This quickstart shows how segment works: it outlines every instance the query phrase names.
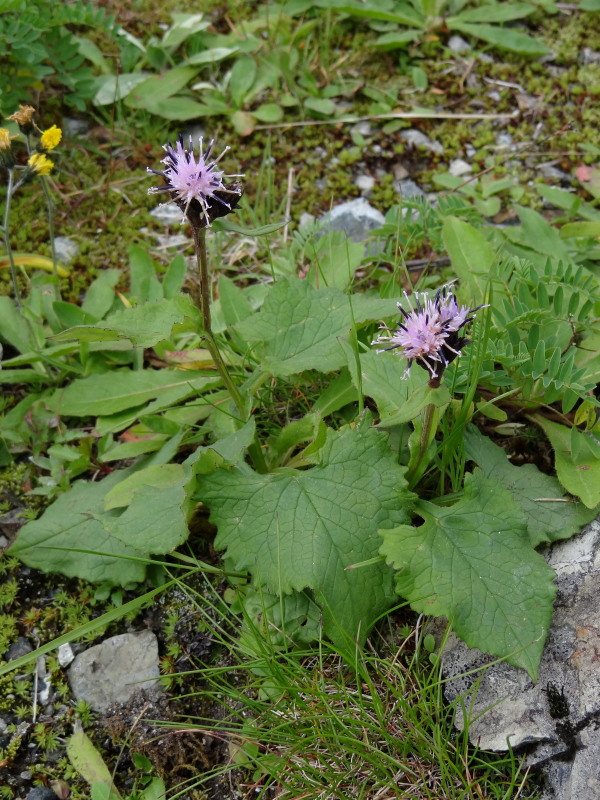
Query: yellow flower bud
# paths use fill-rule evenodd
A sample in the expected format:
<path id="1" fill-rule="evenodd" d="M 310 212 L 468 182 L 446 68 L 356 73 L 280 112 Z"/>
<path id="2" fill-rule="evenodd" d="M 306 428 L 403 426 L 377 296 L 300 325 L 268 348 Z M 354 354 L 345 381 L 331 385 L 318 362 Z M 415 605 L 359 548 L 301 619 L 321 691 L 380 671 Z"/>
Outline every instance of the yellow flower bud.
<path id="1" fill-rule="evenodd" d="M 62 137 L 62 130 L 55 125 L 52 126 L 44 131 L 41 136 L 40 143 L 42 148 L 47 151 L 54 149 L 60 142 Z"/>
<path id="2" fill-rule="evenodd" d="M 28 167 L 40 176 L 48 175 L 52 170 L 54 166 L 54 162 L 48 158 L 45 154 L 35 153 L 28 158 Z"/>

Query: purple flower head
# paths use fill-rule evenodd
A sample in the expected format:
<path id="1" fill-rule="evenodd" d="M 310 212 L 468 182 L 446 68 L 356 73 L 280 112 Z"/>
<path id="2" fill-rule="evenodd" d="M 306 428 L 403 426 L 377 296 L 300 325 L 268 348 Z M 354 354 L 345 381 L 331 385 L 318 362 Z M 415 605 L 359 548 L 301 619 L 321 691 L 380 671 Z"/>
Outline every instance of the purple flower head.
<path id="1" fill-rule="evenodd" d="M 376 351 L 381 352 L 400 348 L 408 363 L 404 377 L 408 375 L 413 361 L 417 361 L 429 371 L 431 378 L 429 383 L 433 387 L 439 386 L 442 375 L 446 367 L 456 358 L 461 355 L 461 350 L 471 341 L 458 333 L 462 328 L 474 319 L 473 314 L 483 306 L 472 309 L 465 306 L 458 306 L 450 285 L 446 285 L 438 291 L 433 299 L 428 298 L 426 293 L 413 293 L 414 307 L 405 291 L 405 305 L 397 304 L 403 318 L 394 330 L 382 326 L 384 331 L 372 344 L 388 345 Z"/>
<path id="2" fill-rule="evenodd" d="M 182 223 L 187 218 L 192 225 L 198 228 L 208 227 L 216 218 L 224 216 L 236 209 L 243 190 L 239 182 L 225 183 L 224 178 L 244 177 L 240 175 L 226 175 L 223 171 L 216 169 L 218 163 L 230 148 L 226 147 L 217 158 L 210 158 L 215 139 L 210 140 L 207 149 L 203 152 L 203 137 L 199 137 L 199 156 L 195 155 L 191 135 L 189 141 L 189 149 L 185 148 L 182 133 L 174 147 L 170 141 L 163 147 L 167 155 L 161 162 L 167 166 L 162 172 L 148 168 L 148 172 L 163 177 L 165 185 L 148 189 L 149 193 L 168 192 L 171 197 L 167 202 L 175 202 L 183 212 Z"/>

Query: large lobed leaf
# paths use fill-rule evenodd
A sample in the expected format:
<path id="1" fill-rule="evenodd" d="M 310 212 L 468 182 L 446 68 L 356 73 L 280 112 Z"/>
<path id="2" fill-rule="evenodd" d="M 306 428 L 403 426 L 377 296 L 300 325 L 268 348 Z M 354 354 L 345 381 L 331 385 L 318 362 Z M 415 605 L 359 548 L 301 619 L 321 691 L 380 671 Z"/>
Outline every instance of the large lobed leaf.
<path id="1" fill-rule="evenodd" d="M 531 548 L 523 515 L 513 502 L 511 494 L 478 470 L 466 477 L 463 498 L 450 507 L 440 507 L 428 502 L 419 502 L 418 509 L 425 522 L 419 527 L 403 525 L 395 529 L 382 531 L 383 543 L 381 550 L 388 563 L 400 571 L 396 574 L 396 590 L 416 611 L 448 618 L 457 634 L 470 646 L 506 659 L 512 664 L 525 668 L 535 680 L 551 618 L 554 594 L 553 571 L 539 554 Z"/>
<path id="2" fill-rule="evenodd" d="M 509 462 L 505 452 L 477 430 L 474 425 L 469 425 L 465 432 L 465 454 L 467 459 L 475 461 L 489 480 L 497 482 L 502 488 L 510 491 L 514 501 L 525 515 L 530 542 L 533 547 L 540 544 L 568 538 L 579 531 L 581 527 L 595 517 L 596 511 L 585 508 L 581 503 L 567 499 L 559 481 L 553 477 L 542 473 L 532 463 L 517 468 Z"/>
<path id="3" fill-rule="evenodd" d="M 350 297 L 335 288 L 315 289 L 308 281 L 295 278 L 278 280 L 269 292 L 260 313 L 245 320 L 236 326 L 237 331 L 250 342 L 263 342 L 261 367 L 278 376 L 286 376 L 310 369 L 326 372 L 339 368 L 345 364 L 346 357 L 340 341 L 346 338 L 353 324 L 381 318 L 397 313 L 395 302 L 361 295 Z"/>
<path id="4" fill-rule="evenodd" d="M 226 550 L 236 569 L 248 570 L 272 591 L 284 594 L 311 588 L 324 610 L 324 630 L 334 640 L 344 645 L 347 635 L 363 639 L 376 617 L 389 607 L 393 596 L 392 573 L 377 557 L 379 545 L 378 529 L 391 527 L 408 521 L 407 509 L 412 498 L 406 487 L 404 471 L 389 448 L 386 435 L 366 427 L 348 428 L 337 432 L 329 431 L 326 442 L 320 452 L 318 465 L 305 471 L 285 470 L 272 474 L 260 475 L 243 466 L 216 472 L 199 480 L 197 497 L 211 507 L 211 520 L 220 528 L 214 545 Z M 348 567 L 375 558 L 375 563 L 353 569 Z"/>

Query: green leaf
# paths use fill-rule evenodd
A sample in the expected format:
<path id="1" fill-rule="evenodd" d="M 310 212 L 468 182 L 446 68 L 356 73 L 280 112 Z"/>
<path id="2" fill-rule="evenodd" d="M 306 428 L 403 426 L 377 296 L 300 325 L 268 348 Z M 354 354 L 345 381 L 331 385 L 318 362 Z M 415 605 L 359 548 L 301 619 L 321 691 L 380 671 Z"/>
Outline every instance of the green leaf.
<path id="1" fill-rule="evenodd" d="M 179 122 L 197 119 L 215 112 L 208 107 L 188 97 L 182 96 L 175 96 L 162 100 L 158 100 L 149 96 L 145 102 L 144 108 L 150 113 L 162 118 Z"/>
<path id="2" fill-rule="evenodd" d="M 175 95 L 193 79 L 199 70 L 192 66 L 179 67 L 172 69 L 161 75 L 153 75 L 135 86 L 126 98 L 125 105 L 134 108 L 148 108 L 148 104 L 154 109 L 157 103 L 161 103 Z"/>
<path id="3" fill-rule="evenodd" d="M 178 295 L 173 298 L 144 303 L 132 308 L 124 308 L 107 317 L 104 321 L 91 325 L 79 325 L 48 338 L 54 341 L 78 341 L 83 342 L 129 340 L 134 347 L 151 347 L 163 340 L 170 338 L 174 326 L 189 317 L 199 323 L 199 313 L 188 295 Z"/>
<path id="4" fill-rule="evenodd" d="M 513 500 L 525 515 L 529 537 L 532 546 L 568 538 L 577 532 L 595 516 L 595 512 L 585 508 L 582 504 L 565 497 L 564 491 L 556 478 L 543 474 L 532 463 L 517 467 L 509 462 L 505 451 L 480 433 L 474 425 L 468 425 L 465 431 L 464 438 L 466 459 L 476 462 L 490 481 L 495 481 L 511 493 Z"/>
<path id="5" fill-rule="evenodd" d="M 319 465 L 306 471 L 283 470 L 275 474 L 260 475 L 243 466 L 217 472 L 199 481 L 198 497 L 211 508 L 211 519 L 220 528 L 214 545 L 226 550 L 236 569 L 252 571 L 259 582 L 281 595 L 311 587 L 324 610 L 324 630 L 334 641 L 346 645 L 346 634 L 363 640 L 375 619 L 390 604 L 391 576 L 383 564 L 377 563 L 363 569 L 347 569 L 352 565 L 377 556 L 377 530 L 407 521 L 406 509 L 412 497 L 406 488 L 404 473 L 390 449 L 385 435 L 364 426 L 329 432 L 325 446 L 318 452 Z"/>
<path id="6" fill-rule="evenodd" d="M 362 390 L 365 395 L 375 400 L 381 420 L 397 418 L 397 423 L 408 421 L 418 414 L 427 403 L 427 396 L 423 391 L 426 387 L 428 377 L 424 370 L 414 367 L 406 378 L 407 360 L 392 352 L 377 353 L 374 350 L 360 354 L 360 362 Z M 360 385 L 356 371 L 356 359 L 349 355 L 348 360 L 350 370 L 357 390 Z M 415 404 L 413 399 L 416 395 L 421 399 Z"/>
<path id="7" fill-rule="evenodd" d="M 555 453 L 555 468 L 559 480 L 566 490 L 579 498 L 590 509 L 595 509 L 600 502 L 600 458 L 594 458 L 592 452 L 581 463 L 577 463 L 572 452 L 572 429 L 549 420 L 539 415 L 534 415 L 530 418 L 540 426 L 550 441 Z M 588 435 L 577 430 L 575 436 L 585 437 Z"/>
<path id="8" fill-rule="evenodd" d="M 562 226 L 559 232 L 561 239 L 581 237 L 600 238 L 600 222 L 578 222 L 568 223 Z"/>
<path id="9" fill-rule="evenodd" d="M 252 315 L 252 308 L 246 296 L 242 290 L 238 288 L 232 280 L 223 275 L 219 275 L 218 281 L 219 295 L 222 310 L 225 321 L 229 327 L 246 319 Z"/>
<path id="10" fill-rule="evenodd" d="M 242 136 L 247 136 L 254 130 L 255 124 L 255 118 L 250 114 L 241 110 L 236 110 L 231 114 L 230 119 L 232 125 L 237 133 L 238 133 Z"/>
<path id="11" fill-rule="evenodd" d="M 78 416 L 111 415 L 127 409 L 138 407 L 151 400 L 175 393 L 179 400 L 188 394 L 199 393 L 206 389 L 214 387 L 220 380 L 210 376 L 199 376 L 196 371 L 174 370 L 133 370 L 121 369 L 113 370 L 109 375 L 97 374 L 73 381 L 66 388 L 57 390 L 54 396 L 58 398 L 58 407 L 60 414 L 67 416 Z"/>
<path id="12" fill-rule="evenodd" d="M 161 44 L 163 48 L 173 51 L 193 34 L 204 30 L 209 27 L 210 22 L 204 19 L 204 13 L 189 14 L 185 13 L 172 13 L 174 23 L 164 34 Z"/>
<path id="13" fill-rule="evenodd" d="M 83 731 L 77 731 L 67 739 L 66 750 L 69 760 L 77 772 L 92 788 L 102 786 L 106 791 L 106 800 L 121 800 L 121 796 L 114 785 L 113 778 L 101 755 L 92 742 Z"/>
<path id="14" fill-rule="evenodd" d="M 78 577 L 95 582 L 108 581 L 116 586 L 143 580 L 145 573 L 145 565 L 119 556 L 143 556 L 148 550 L 139 551 L 117 539 L 105 526 L 104 498 L 111 489 L 128 475 L 130 471 L 116 471 L 98 483 L 76 482 L 68 492 L 60 496 L 43 514 L 39 519 L 28 523 L 21 528 L 9 551 L 29 566 L 47 572 L 60 572 L 68 576 Z M 51 549 L 53 548 L 92 549 L 105 554 L 101 556 L 85 553 Z"/>
<path id="15" fill-rule="evenodd" d="M 174 298 L 182 288 L 187 270 L 187 264 L 183 255 L 179 254 L 173 258 L 167 269 L 162 282 L 164 297 L 168 299 Z"/>
<path id="16" fill-rule="evenodd" d="M 304 100 L 304 107 L 320 116 L 331 116 L 335 114 L 336 108 L 335 103 L 331 100 L 327 98 L 309 97 Z"/>
<path id="17" fill-rule="evenodd" d="M 236 326 L 236 330 L 249 342 L 262 342 L 262 368 L 278 376 L 286 376 L 308 369 L 316 369 L 325 373 L 345 365 L 346 358 L 344 351 L 338 340 L 346 337 L 352 325 L 352 316 L 350 310 L 350 298 L 335 288 L 315 289 L 307 280 L 281 278 L 270 290 L 261 311 Z M 395 307 L 395 303 L 359 295 L 351 298 L 355 322 L 379 318 L 384 310 L 389 315 Z"/>
<path id="18" fill-rule="evenodd" d="M 161 466 L 169 478 L 163 482 L 159 482 L 156 476 L 151 477 L 152 483 L 146 484 L 133 488 L 133 496 L 128 506 L 120 516 L 105 515 L 103 519 L 104 528 L 114 537 L 128 546 L 137 548 L 146 553 L 162 554 L 170 552 L 185 541 L 189 533 L 187 523 L 188 498 L 186 488 L 191 476 L 191 470 L 179 464 Z"/>
<path id="19" fill-rule="evenodd" d="M 535 12 L 535 6 L 528 3 L 519 3 L 505 2 L 501 3 L 486 4 L 476 8 L 472 8 L 462 12 L 455 18 L 463 22 L 482 23 L 497 23 L 510 21 L 526 17 Z"/>
<path id="20" fill-rule="evenodd" d="M 501 49 L 508 50 L 524 55 L 533 56 L 547 55 L 551 51 L 544 43 L 526 34 L 511 28 L 503 28 L 485 24 L 463 22 L 458 18 L 448 18 L 447 23 L 449 30 L 456 30 L 489 43 Z"/>
<path id="21" fill-rule="evenodd" d="M 261 105 L 252 111 L 253 115 L 262 123 L 277 123 L 283 119 L 283 110 L 280 105 L 273 103 L 260 104 Z"/>
<path id="22" fill-rule="evenodd" d="M 104 499 L 104 510 L 108 511 L 116 508 L 130 506 L 136 491 L 145 487 L 153 487 L 157 489 L 169 488 L 182 482 L 184 475 L 184 467 L 180 464 L 162 464 L 151 466 L 138 470 L 114 486 L 106 495 Z"/>
<path id="23" fill-rule="evenodd" d="M 327 9 L 333 8 L 339 13 L 343 13 L 372 20 L 387 21 L 417 27 L 423 27 L 424 19 L 408 3 L 396 2 L 391 11 L 385 8 L 377 8 L 375 3 L 371 2 L 367 5 L 356 2 L 348 2 L 348 0 L 321 0 L 314 4 Z"/>
<path id="24" fill-rule="evenodd" d="M 232 231 L 243 235 L 252 237 L 270 234 L 284 227 L 286 223 L 286 220 L 278 222 L 266 224 L 266 225 L 254 228 L 244 228 L 233 223 L 226 218 L 217 218 L 212 225 L 212 229 L 216 231 Z"/>
<path id="25" fill-rule="evenodd" d="M 128 251 L 131 290 L 131 294 L 139 301 L 157 300 L 162 299 L 163 295 L 162 288 L 156 276 L 156 271 L 155 264 L 148 253 L 146 249 L 138 245 L 132 244 Z"/>
<path id="26" fill-rule="evenodd" d="M 313 405 L 311 410 L 325 417 L 349 404 L 357 401 L 358 395 L 353 383 L 352 379 L 348 371 L 342 370 L 339 375 L 327 387 L 321 394 Z"/>
<path id="27" fill-rule="evenodd" d="M 485 291 L 490 271 L 496 259 L 493 249 L 483 234 L 469 224 L 453 216 L 448 216 L 444 221 L 442 233 L 444 243 L 452 262 L 452 267 L 458 276 L 462 287 L 468 290 L 470 300 L 479 303 Z"/>
<path id="28" fill-rule="evenodd" d="M 145 81 L 148 77 L 149 73 L 142 72 L 124 73 L 118 75 L 111 75 L 103 76 L 97 80 L 99 87 L 93 99 L 93 104 L 97 106 L 108 105 L 123 99 L 139 84 Z"/>
<path id="29" fill-rule="evenodd" d="M 257 69 L 254 59 L 248 55 L 242 55 L 236 61 L 232 69 L 229 84 L 229 89 L 233 105 L 237 109 L 241 109 L 245 103 L 248 95 L 255 81 Z"/>
<path id="30" fill-rule="evenodd" d="M 17 309 L 12 299 L 6 296 L 0 296 L 0 318 L 1 322 L 0 333 L 0 339 L 13 345 L 19 352 L 24 353 L 35 348 L 36 344 L 29 323 Z"/>
<path id="31" fill-rule="evenodd" d="M 194 54 L 186 59 L 185 64 L 196 65 L 212 64 L 226 59 L 236 54 L 238 51 L 238 47 L 217 47 L 204 50 Z"/>
<path id="32" fill-rule="evenodd" d="M 396 576 L 396 590 L 418 612 L 446 617 L 467 645 L 506 659 L 515 666 L 524 667 L 535 681 L 552 614 L 552 604 L 555 593 L 552 568 L 530 547 L 523 515 L 513 502 L 509 492 L 499 488 L 497 482 L 488 480 L 479 469 L 471 475 L 466 474 L 464 497 L 451 507 L 440 507 L 422 500 L 418 505 L 418 512 L 425 522 L 419 527 L 403 526 L 382 532 L 383 542 L 381 552 L 389 563 L 399 570 Z"/>
<path id="33" fill-rule="evenodd" d="M 422 34 L 420 30 L 409 30 L 405 31 L 391 32 L 380 35 L 373 43 L 373 46 L 385 51 L 402 48 L 419 39 Z"/>
<path id="34" fill-rule="evenodd" d="M 102 272 L 92 283 L 87 291 L 81 307 L 86 312 L 92 315 L 98 320 L 102 319 L 112 306 L 116 296 L 114 288 L 121 276 L 120 270 L 115 269 L 107 269 Z"/>

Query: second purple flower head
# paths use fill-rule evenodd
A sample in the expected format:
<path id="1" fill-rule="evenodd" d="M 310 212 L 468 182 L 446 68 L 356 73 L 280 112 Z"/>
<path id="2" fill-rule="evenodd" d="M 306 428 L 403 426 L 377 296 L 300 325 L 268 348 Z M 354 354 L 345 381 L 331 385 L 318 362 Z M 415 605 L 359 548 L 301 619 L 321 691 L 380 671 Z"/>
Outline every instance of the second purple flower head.
<path id="1" fill-rule="evenodd" d="M 433 299 L 428 298 L 427 294 L 415 292 L 410 298 L 405 292 L 405 304 L 397 303 L 403 318 L 394 329 L 383 328 L 384 332 L 372 344 L 386 345 L 376 352 L 399 349 L 408 362 L 405 376 L 407 376 L 413 361 L 418 361 L 430 374 L 430 386 L 435 387 L 439 386 L 442 375 L 446 367 L 456 358 L 461 355 L 461 351 L 470 341 L 459 332 L 474 319 L 475 312 L 485 306 L 479 306 L 473 309 L 458 305 L 450 285 L 445 285 L 436 294 Z M 414 306 L 410 300 L 414 299 Z"/>

